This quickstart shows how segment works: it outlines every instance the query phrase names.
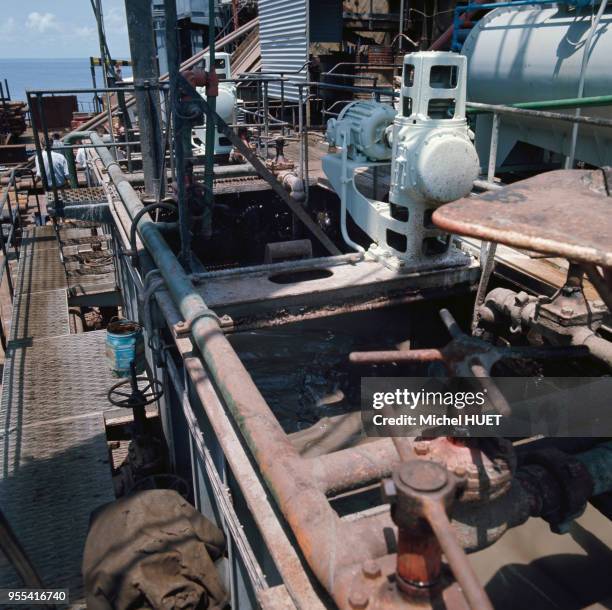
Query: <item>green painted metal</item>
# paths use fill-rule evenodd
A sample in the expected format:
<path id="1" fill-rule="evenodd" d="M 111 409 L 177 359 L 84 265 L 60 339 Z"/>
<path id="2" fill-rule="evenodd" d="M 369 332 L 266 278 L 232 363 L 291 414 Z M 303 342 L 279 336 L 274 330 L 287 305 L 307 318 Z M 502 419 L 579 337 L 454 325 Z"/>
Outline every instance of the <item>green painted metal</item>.
<path id="1" fill-rule="evenodd" d="M 595 96 L 579 98 L 569 98 L 553 100 L 549 100 L 517 103 L 505 106 L 513 108 L 536 110 L 563 109 L 590 107 L 599 107 L 612 105 L 612 95 L 603 95 L 601 96 Z M 473 108 L 467 107 L 467 113 L 474 114 L 489 112 L 478 108 Z"/>
<path id="2" fill-rule="evenodd" d="M 571 98 L 554 100 L 527 102 L 512 104 L 512 107 L 527 109 L 552 109 L 573 108 L 592 107 L 612 105 L 612 95 L 604 95 L 600 96 L 595 96 L 579 98 Z"/>
<path id="3" fill-rule="evenodd" d="M 575 456 L 587 469 L 593 480 L 594 487 L 592 495 L 596 496 L 612 490 L 612 441 L 609 441 L 585 452 L 579 454 Z"/>

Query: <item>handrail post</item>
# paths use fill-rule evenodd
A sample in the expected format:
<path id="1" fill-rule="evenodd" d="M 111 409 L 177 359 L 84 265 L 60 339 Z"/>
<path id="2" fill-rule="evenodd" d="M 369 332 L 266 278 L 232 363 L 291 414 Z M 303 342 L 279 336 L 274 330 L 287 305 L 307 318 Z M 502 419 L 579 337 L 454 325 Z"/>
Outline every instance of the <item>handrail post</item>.
<path id="1" fill-rule="evenodd" d="M 493 183 L 495 175 L 497 155 L 499 135 L 499 113 L 493 112 L 492 123 L 489 155 L 487 173 L 487 180 L 489 183 Z"/>

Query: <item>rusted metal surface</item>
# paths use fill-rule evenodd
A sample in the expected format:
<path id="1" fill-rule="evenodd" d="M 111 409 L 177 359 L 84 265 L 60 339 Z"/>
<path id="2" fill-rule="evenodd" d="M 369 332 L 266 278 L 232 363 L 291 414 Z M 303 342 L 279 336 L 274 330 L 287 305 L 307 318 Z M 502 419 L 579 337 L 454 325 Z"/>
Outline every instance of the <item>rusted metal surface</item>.
<path id="1" fill-rule="evenodd" d="M 144 215 L 138 224 L 138 233 L 158 267 L 178 312 L 167 321 L 171 329 L 182 320 L 190 327 L 191 338 L 176 338 L 197 395 L 232 467 L 245 468 L 245 460 L 236 461 L 232 452 L 248 450 L 260 477 L 265 481 L 278 509 L 291 529 L 302 554 L 312 573 L 341 609 L 367 607 L 369 598 L 362 581 L 353 586 L 355 576 L 369 579 L 379 587 L 376 598 L 388 608 L 406 608 L 406 598 L 395 586 L 389 588 L 388 578 L 395 573 L 396 555 L 389 556 L 389 535 L 394 533 L 389 513 L 361 514 L 354 520 L 342 519 L 329 503 L 324 487 L 313 473 L 312 462 L 300 456 L 219 326 L 218 312 L 212 311 L 210 298 L 203 299 L 194 288 L 192 281 L 171 251 L 150 219 Z M 269 507 L 265 494 L 258 496 L 264 508 L 259 506 L 252 495 L 246 493 L 254 518 L 265 533 L 266 545 L 279 560 L 277 566 L 293 599 L 315 599 L 316 603 L 302 603 L 301 608 L 316 608 L 321 602 L 306 576 L 298 557 L 287 548 L 286 538 L 276 517 Z M 436 524 L 441 517 L 436 512 L 429 520 L 468 598 L 476 601 L 474 607 L 487 608 L 486 604 L 479 605 L 479 589 L 470 578 L 469 564 L 461 565 L 462 553 L 444 513 L 447 527 L 438 532 Z M 227 291 L 219 296 L 222 303 L 230 296 L 247 305 L 257 298 L 252 286 L 263 285 L 272 301 L 287 288 L 254 276 L 233 287 L 242 294 L 234 295 Z M 107 153 L 104 162 L 130 217 L 134 219 L 143 205 Z M 431 282 L 430 287 L 442 278 L 445 289 L 451 286 L 450 276 L 431 273 L 400 276 L 402 280 L 422 287 L 423 280 Z M 453 595 L 457 596 L 457 587 L 445 581 L 438 597 L 449 606 Z M 298 304 L 306 294 L 315 291 L 313 283 L 305 282 L 297 290 L 293 287 L 294 304 Z M 461 595 L 452 604 L 453 609 L 465 607 Z M 376 266 L 371 274 L 388 273 L 380 266 Z M 320 298 L 327 297 L 330 293 L 319 286 Z M 276 542 L 270 534 L 272 530 L 281 536 Z M 381 572 L 370 561 L 381 561 Z M 374 282 L 376 277 L 363 278 L 363 283 Z M 355 286 L 352 293 L 356 295 L 364 287 Z M 163 301 L 161 292 L 156 294 L 158 302 Z M 260 479 L 251 475 L 253 486 Z M 464 278 L 468 285 L 470 274 L 468 270 Z M 450 540 L 443 538 L 450 530 L 452 535 Z M 236 478 L 242 482 L 242 473 L 236 473 Z M 453 482 L 455 475 L 450 473 L 446 476 Z M 346 271 L 359 267 L 346 265 Z M 210 283 L 201 289 L 206 293 Z M 263 509 L 266 519 L 259 514 Z"/>
<path id="2" fill-rule="evenodd" d="M 303 568 L 300 557 L 277 518 L 264 487 L 249 457 L 213 387 L 209 375 L 205 369 L 201 360 L 193 355 L 193 346 L 191 340 L 186 338 L 175 338 L 175 343 L 184 361 L 186 370 L 205 409 L 213 430 L 221 445 L 229 465 L 239 484 L 261 534 L 293 601 L 298 608 L 320 610 L 324 607 Z M 166 292 L 157 292 L 156 298 L 169 326 L 174 326 L 180 319 L 180 315 Z"/>
<path id="3" fill-rule="evenodd" d="M 364 486 L 391 475 L 393 468 L 399 464 L 399 456 L 391 439 L 385 438 L 327 454 L 309 460 L 312 473 L 321 489 L 329 495 Z"/>
<path id="4" fill-rule="evenodd" d="M 77 95 L 55 95 L 53 96 L 44 96 L 41 100 L 42 110 L 47 128 L 51 129 L 56 128 L 63 128 L 70 127 L 72 121 L 73 113 L 78 111 Z M 29 111 L 33 114 L 33 120 L 36 125 L 42 124 L 38 106 L 34 105 Z"/>
<path id="5" fill-rule="evenodd" d="M 610 218 L 611 198 L 607 195 L 604 173 L 600 170 L 558 170 L 541 174 L 476 198 L 466 198 L 440 207 L 433 213 L 433 222 L 442 229 L 449 232 L 567 258 L 575 261 L 612 267 L 612 222 Z"/>
<path id="6" fill-rule="evenodd" d="M 453 339 L 442 349 L 392 350 L 388 351 L 356 352 L 350 353 L 349 360 L 355 364 L 376 364 L 394 362 L 400 363 L 411 362 L 441 362 L 449 375 L 458 377 L 475 378 L 475 383 L 486 385 L 490 400 L 501 414 L 506 415 L 510 414 L 510 407 L 490 376 L 493 365 L 504 358 L 525 359 L 525 358 L 542 359 L 579 357 L 588 355 L 588 349 L 582 346 L 553 347 L 521 346 L 506 347 L 496 346 L 483 340 L 464 333 L 448 310 L 442 309 L 439 314 Z"/>
<path id="7" fill-rule="evenodd" d="M 436 586 L 441 574 L 441 559 L 443 551 L 470 607 L 479 610 L 492 610 L 492 606 L 483 588 L 478 581 L 468 560 L 453 531 L 447 514 L 455 500 L 459 489 L 464 486 L 464 479 L 449 472 L 444 466 L 432 461 L 414 459 L 402 463 L 394 472 L 392 480 L 383 482 L 383 492 L 390 501 L 392 518 L 398 527 L 397 586 L 410 599 L 418 600 L 424 589 Z"/>
<path id="8" fill-rule="evenodd" d="M 285 272 L 276 274 L 268 269 L 260 270 L 254 269 L 247 273 L 235 272 L 207 278 L 205 283 L 198 287 L 199 292 L 210 307 L 219 313 L 226 313 L 236 320 L 241 319 L 247 324 L 260 320 L 275 318 L 282 323 L 313 317 L 320 317 L 351 311 L 375 309 L 384 306 L 419 300 L 426 296 L 433 298 L 469 291 L 476 284 L 479 270 L 478 264 L 474 263 L 469 266 L 423 272 L 398 273 L 375 261 L 365 260 L 341 266 L 341 273 L 338 265 L 321 266 L 329 272 L 314 278 L 295 273 L 283 284 Z M 308 271 L 307 262 L 299 270 Z M 277 324 L 271 320 L 269 326 Z"/>

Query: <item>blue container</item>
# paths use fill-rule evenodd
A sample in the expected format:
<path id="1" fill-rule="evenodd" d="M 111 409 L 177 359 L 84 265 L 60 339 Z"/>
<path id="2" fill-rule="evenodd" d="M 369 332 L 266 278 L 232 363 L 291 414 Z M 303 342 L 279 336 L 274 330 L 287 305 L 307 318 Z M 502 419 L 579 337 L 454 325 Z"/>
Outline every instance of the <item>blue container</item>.
<path id="1" fill-rule="evenodd" d="M 134 362 L 137 374 L 144 372 L 145 365 L 144 339 L 142 326 L 136 322 L 125 319 L 118 319 L 110 322 L 107 328 L 106 347 L 106 355 L 113 377 L 125 378 L 130 376 L 130 364 Z"/>

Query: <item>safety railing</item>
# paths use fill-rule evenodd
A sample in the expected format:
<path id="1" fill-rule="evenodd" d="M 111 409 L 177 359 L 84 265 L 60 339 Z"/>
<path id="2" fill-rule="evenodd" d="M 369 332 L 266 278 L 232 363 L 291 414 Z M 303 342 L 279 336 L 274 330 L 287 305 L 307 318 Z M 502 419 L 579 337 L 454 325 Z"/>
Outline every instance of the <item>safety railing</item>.
<path id="1" fill-rule="evenodd" d="M 498 105 L 470 102 L 466 104 L 468 114 L 489 113 L 493 114 L 486 181 L 490 185 L 494 185 L 495 172 L 497 167 L 497 154 L 501 116 L 519 116 L 530 117 L 545 120 L 556 120 L 581 125 L 585 125 L 608 128 L 612 128 L 612 120 L 598 117 L 593 117 L 555 112 L 546 109 L 572 109 L 586 107 L 598 107 L 612 105 L 612 95 L 572 98 L 518 103 L 511 105 Z"/>
<path id="2" fill-rule="evenodd" d="M 14 297 L 14 284 L 10 266 L 10 261 L 13 255 L 19 258 L 20 251 L 18 237 L 18 233 L 21 227 L 21 218 L 19 208 L 19 189 L 17 183 L 17 179 L 25 175 L 30 177 L 32 186 L 34 186 L 34 173 L 31 168 L 12 168 L 7 183 L 0 195 L 0 249 L 2 253 L 2 262 L 0 266 L 0 288 L 6 280 L 11 303 Z M 0 315 L 0 342 L 6 350 L 6 337 L 2 320 L 2 315 Z M 40 216 L 40 208 L 38 194 L 36 192 L 36 200 Z"/>

